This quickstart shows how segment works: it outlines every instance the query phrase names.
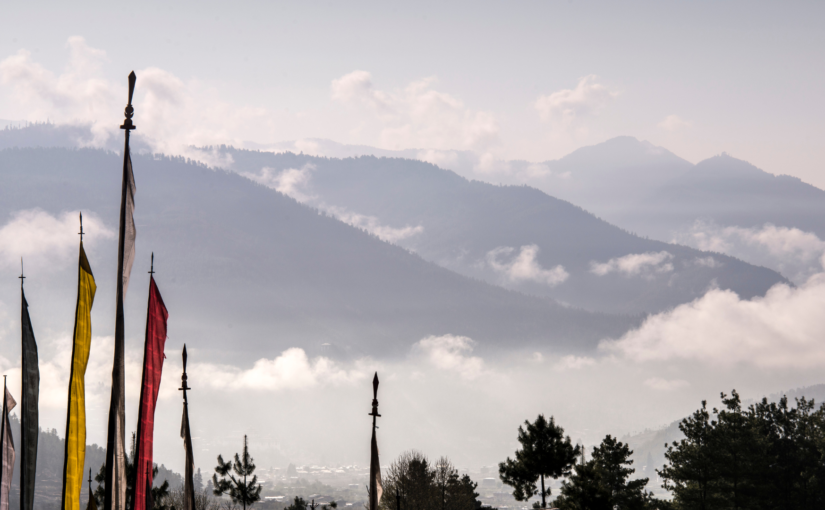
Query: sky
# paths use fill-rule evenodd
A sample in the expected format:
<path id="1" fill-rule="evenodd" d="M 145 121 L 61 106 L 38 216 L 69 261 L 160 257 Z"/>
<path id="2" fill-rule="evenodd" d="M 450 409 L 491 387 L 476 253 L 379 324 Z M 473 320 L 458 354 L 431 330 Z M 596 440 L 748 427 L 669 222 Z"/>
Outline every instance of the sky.
<path id="1" fill-rule="evenodd" d="M 694 163 L 725 151 L 774 174 L 792 174 L 823 188 L 823 139 L 825 34 L 821 29 L 825 7 L 821 2 L 622 2 L 542 1 L 534 2 L 420 2 L 406 4 L 313 2 L 144 2 L 140 7 L 98 2 L 66 5 L 58 2 L 16 3 L 6 6 L 0 27 L 0 119 L 96 123 L 103 132 L 120 123 L 128 71 L 137 70 L 136 123 L 156 139 L 155 151 L 183 152 L 188 145 L 268 143 L 315 138 L 393 149 L 471 150 L 490 159 L 543 161 L 560 157 L 578 148 L 627 134 L 669 149 Z"/>
<path id="2" fill-rule="evenodd" d="M 544 161 L 619 135 L 630 135 L 667 148 L 693 163 L 725 151 L 774 174 L 791 174 L 824 189 L 825 85 L 825 5 L 821 2 L 692 1 L 602 2 L 567 1 L 505 2 L 198 2 L 103 3 L 17 2 L 6 5 L 0 21 L 0 120 L 92 123 L 96 146 L 115 139 L 126 98 L 126 77 L 133 68 L 138 73 L 135 122 L 154 150 L 185 155 L 189 145 L 271 143 L 319 138 L 386 149 L 468 150 L 485 159 Z M 366 462 L 366 452 L 352 446 L 369 403 L 369 374 L 377 368 L 386 373 L 385 452 L 390 459 L 412 444 L 467 466 L 491 465 L 514 450 L 515 427 L 538 408 L 553 409 L 575 437 L 591 444 L 604 432 L 623 433 L 661 425 L 695 410 L 700 400 L 737 386 L 747 398 L 819 382 L 823 361 L 819 337 L 825 281 L 820 265 L 821 241 L 813 237 L 816 253 L 807 257 L 796 287 L 780 286 L 758 300 L 746 301 L 713 289 L 701 299 L 656 316 L 625 337 L 606 342 L 595 358 L 563 358 L 551 353 L 514 353 L 513 359 L 485 359 L 473 352 L 473 341 L 448 335 L 418 340 L 407 359 L 398 361 L 362 360 L 346 365 L 307 356 L 299 347 L 250 367 L 194 365 L 193 376 L 209 381 L 209 398 L 193 391 L 193 423 L 205 406 L 221 406 L 234 416 L 246 412 L 236 395 L 248 385 L 269 385 L 257 397 L 264 403 L 252 438 L 266 443 L 265 462 L 324 462 L 320 455 L 302 453 L 301 434 L 317 434 L 339 462 Z M 111 337 L 101 336 L 90 370 L 90 439 L 103 441 Z M 44 425 L 60 428 L 64 395 L 68 338 L 58 332 L 42 333 L 51 344 L 62 348 L 44 380 Z M 159 410 L 166 430 L 174 430 L 178 419 L 177 353 L 171 353 Z M 174 434 L 157 438 L 165 463 L 180 469 L 179 438 Z M 463 413 L 476 427 L 472 436 L 446 418 L 455 402 L 473 402 Z M 131 353 L 126 375 L 137 380 L 140 353 Z M 208 470 L 215 450 L 204 447 L 198 465 Z M 0 305 L 0 318 L 16 317 L 15 305 Z M 0 334 L 11 339 L 17 331 L 7 319 Z M 726 230 L 719 234 L 738 239 L 753 233 Z M 219 440 L 231 440 L 241 432 L 232 430 Z M 230 390 L 217 387 L 225 381 L 237 381 Z M 3 368 L 14 367 L 15 360 L 0 359 Z M 136 395 L 130 395 L 127 408 L 135 409 Z M 297 372 L 307 377 L 278 379 Z M 339 435 L 327 435 L 330 422 Z M 713 341 L 724 330 L 726 342 Z M 215 433 L 204 426 L 201 438 Z M 690 345 L 686 338 L 708 339 Z"/>

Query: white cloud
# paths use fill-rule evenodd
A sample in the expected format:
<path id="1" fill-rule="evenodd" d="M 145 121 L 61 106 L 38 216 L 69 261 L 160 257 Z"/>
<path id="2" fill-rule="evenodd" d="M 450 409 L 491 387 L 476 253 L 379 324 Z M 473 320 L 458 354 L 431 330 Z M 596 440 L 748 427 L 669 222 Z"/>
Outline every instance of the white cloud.
<path id="1" fill-rule="evenodd" d="M 470 356 L 475 345 L 475 341 L 468 337 L 449 335 L 442 336 L 429 336 L 416 343 L 413 347 L 413 352 L 421 352 L 431 365 L 438 369 L 456 373 L 465 379 L 471 380 L 480 376 L 484 371 L 484 361 L 479 357 Z"/>
<path id="2" fill-rule="evenodd" d="M 599 83 L 597 75 L 589 75 L 580 79 L 575 89 L 565 89 L 541 96 L 537 99 L 534 105 L 542 120 L 558 122 L 564 124 L 569 124 L 577 118 L 596 115 L 614 99 L 618 96 L 617 92 L 609 90 L 605 85 Z"/>
<path id="3" fill-rule="evenodd" d="M 92 123 L 93 140 L 79 141 L 82 145 L 102 145 L 118 128 L 111 129 L 108 123 L 117 109 L 111 84 L 99 77 L 102 64 L 105 60 L 105 52 L 89 47 L 82 37 L 69 37 L 67 44 L 70 56 L 65 72 L 57 76 L 32 60 L 30 51 L 22 50 L 0 62 L 0 84 L 11 85 L 16 101 L 30 106 L 31 117 L 43 119 L 49 118 L 54 121 Z"/>
<path id="4" fill-rule="evenodd" d="M 335 217 L 339 220 L 352 226 L 363 229 L 385 241 L 395 243 L 422 233 L 425 229 L 422 225 L 398 227 L 391 227 L 381 223 L 377 217 L 358 213 L 343 207 L 326 204 L 310 192 L 311 173 L 315 170 L 315 166 L 309 163 L 298 169 L 286 169 L 279 172 L 273 168 L 264 167 L 259 174 L 245 172 L 240 174 L 254 181 L 276 190 L 301 202 L 315 207 Z"/>
<path id="5" fill-rule="evenodd" d="M 328 212 L 343 222 L 356 227 L 361 228 L 383 240 L 391 243 L 395 243 L 423 233 L 424 229 L 422 225 L 398 227 L 400 228 L 392 227 L 382 224 L 377 217 L 357 213 L 350 211 L 345 208 L 333 206 L 323 206 L 322 209 Z"/>
<path id="6" fill-rule="evenodd" d="M 658 125 L 661 129 L 672 132 L 691 127 L 692 123 L 683 119 L 676 115 L 668 115 L 665 119 L 661 121 Z"/>
<path id="7" fill-rule="evenodd" d="M 657 391 L 671 391 L 688 387 L 690 385 L 687 381 L 679 379 L 673 380 L 669 380 L 657 377 L 653 377 L 644 381 L 645 385 Z"/>
<path id="8" fill-rule="evenodd" d="M 79 211 L 65 212 L 56 217 L 39 209 L 17 211 L 8 222 L 0 228 L 0 264 L 11 266 L 19 266 L 21 256 L 29 267 L 35 266 L 40 269 L 59 268 L 76 259 L 79 240 Z M 107 228 L 93 212 L 89 211 L 84 214 L 84 242 L 86 246 L 93 245 L 99 240 L 114 238 L 114 232 Z"/>
<path id="9" fill-rule="evenodd" d="M 499 130 L 496 120 L 490 113 L 472 110 L 464 105 L 462 101 L 446 93 L 436 91 L 432 87 L 437 80 L 433 77 L 422 79 L 411 83 L 401 90 L 389 92 L 379 90 L 374 87 L 371 73 L 358 70 L 331 81 L 331 96 L 334 101 L 363 108 L 372 118 L 361 117 L 364 122 L 370 123 L 369 128 L 376 129 L 383 148 L 392 149 L 416 147 L 441 150 L 464 149 L 483 149 L 497 142 Z"/>
<path id="10" fill-rule="evenodd" d="M 260 173 L 242 172 L 241 175 L 270 188 L 274 189 L 281 193 L 291 197 L 302 203 L 310 203 L 317 199 L 317 196 L 308 194 L 305 190 L 308 188 L 311 177 L 311 173 L 316 167 L 310 163 L 308 163 L 299 169 L 292 168 L 281 171 L 267 167 L 262 168 Z"/>
<path id="11" fill-rule="evenodd" d="M 714 268 L 718 268 L 724 265 L 711 256 L 706 257 L 696 257 L 692 262 L 697 266 L 704 267 L 713 269 Z"/>
<path id="12" fill-rule="evenodd" d="M 538 245 L 527 245 L 521 247 L 519 253 L 508 262 L 499 260 L 503 257 L 511 254 L 516 250 L 511 247 L 498 247 L 487 253 L 487 262 L 493 269 L 506 277 L 509 282 L 514 283 L 526 281 L 533 281 L 551 286 L 555 286 L 562 283 L 568 279 L 569 274 L 562 265 L 558 265 L 551 269 L 543 269 L 536 260 L 539 250 Z"/>
<path id="13" fill-rule="evenodd" d="M 260 359 L 254 363 L 252 368 L 244 370 L 225 365 L 203 364 L 194 364 L 191 370 L 194 375 L 214 389 L 279 391 L 286 390 L 303 390 L 327 384 L 351 384 L 365 379 L 369 373 L 356 365 L 349 371 L 327 357 L 309 358 L 303 349 L 295 347 L 286 350 L 274 359 Z"/>
<path id="14" fill-rule="evenodd" d="M 673 265 L 667 261 L 672 259 L 673 255 L 665 251 L 659 252 L 651 252 L 636 254 L 631 254 L 621 257 L 611 259 L 605 263 L 591 262 L 591 272 L 599 276 L 604 276 L 612 272 L 622 273 L 626 276 L 634 276 L 642 274 L 647 276 L 651 276 L 656 273 L 664 273 L 673 271 Z"/>
<path id="15" fill-rule="evenodd" d="M 778 283 L 763 296 L 744 301 L 730 290 L 713 289 L 693 302 L 681 305 L 670 311 L 651 316 L 638 329 L 628 332 L 620 340 L 603 342 L 601 348 L 636 361 L 690 360 L 720 366 L 731 366 L 743 363 L 765 368 L 800 368 L 825 367 L 825 313 L 825 273 L 819 273 L 797 288 Z"/>
<path id="16" fill-rule="evenodd" d="M 168 72 L 157 68 L 136 70 L 138 80 L 133 103 L 136 109 L 135 122 L 139 130 L 138 135 L 156 152 L 183 155 L 214 166 L 227 166 L 232 162 L 214 151 L 195 150 L 191 146 L 198 146 L 237 143 L 271 121 L 260 108 L 237 107 L 219 99 L 215 91 L 194 80 L 185 82 Z M 106 58 L 106 52 L 88 46 L 82 37 L 70 37 L 67 44 L 70 56 L 65 70 L 58 76 L 32 60 L 30 51 L 22 50 L 0 62 L 0 84 L 9 86 L 16 102 L 26 108 L 28 118 L 39 120 L 49 119 L 57 124 L 86 124 L 91 126 L 92 140 L 77 140 L 79 145 L 110 148 L 118 146 L 113 139 L 119 136 L 126 99 L 126 80 L 116 84 L 104 78 L 102 68 Z"/>
<path id="17" fill-rule="evenodd" d="M 569 369 L 576 370 L 592 366 L 596 364 L 596 360 L 593 357 L 569 355 L 561 358 L 556 364 L 556 369 Z"/>
<path id="18" fill-rule="evenodd" d="M 795 228 L 779 227 L 768 223 L 759 228 L 746 228 L 735 226 L 721 226 L 713 222 L 697 221 L 688 230 L 675 234 L 673 241 L 703 250 L 724 253 L 744 260 L 751 263 L 771 268 L 778 271 L 796 283 L 802 283 L 810 276 L 820 271 L 820 261 L 825 253 L 825 241 L 819 239 L 816 234 Z"/>

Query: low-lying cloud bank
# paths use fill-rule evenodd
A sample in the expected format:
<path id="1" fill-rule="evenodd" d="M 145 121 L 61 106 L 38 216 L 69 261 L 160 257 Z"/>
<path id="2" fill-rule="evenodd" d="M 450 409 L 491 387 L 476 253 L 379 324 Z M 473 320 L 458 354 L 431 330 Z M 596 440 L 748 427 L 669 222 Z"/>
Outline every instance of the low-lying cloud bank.
<path id="1" fill-rule="evenodd" d="M 696 221 L 690 228 L 674 235 L 673 242 L 690 246 L 701 250 L 728 254 L 753 264 L 765 266 L 780 272 L 795 283 L 802 284 L 811 276 L 822 270 L 821 260 L 825 254 L 825 242 L 814 233 L 795 228 L 781 227 L 770 224 L 766 224 L 758 228 L 747 228 L 736 226 L 723 226 L 711 221 Z"/>
<path id="2" fill-rule="evenodd" d="M 616 354 L 635 362 L 689 360 L 715 366 L 734 366 L 740 364 L 773 369 L 807 369 L 825 366 L 825 292 L 825 272 L 811 277 L 798 288 L 778 283 L 763 297 L 743 300 L 730 290 L 712 289 L 696 301 L 678 306 L 674 310 L 648 317 L 639 329 L 631 331 L 618 340 L 605 342 L 600 346 L 604 352 Z"/>

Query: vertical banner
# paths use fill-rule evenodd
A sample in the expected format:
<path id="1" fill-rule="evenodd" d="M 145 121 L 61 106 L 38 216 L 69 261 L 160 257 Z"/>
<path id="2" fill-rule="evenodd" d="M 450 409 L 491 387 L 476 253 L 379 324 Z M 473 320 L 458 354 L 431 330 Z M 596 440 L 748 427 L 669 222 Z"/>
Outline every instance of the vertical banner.
<path id="1" fill-rule="evenodd" d="M 91 319 L 90 315 L 96 291 L 95 281 L 81 241 L 79 267 L 78 290 L 69 388 L 63 477 L 62 510 L 79 510 L 85 459 L 86 431 L 85 395 L 85 374 L 88 362 L 91 344 Z"/>
<path id="2" fill-rule="evenodd" d="M 22 369 L 21 421 L 20 504 L 20 510 L 33 510 L 38 440 L 39 434 L 39 413 L 38 409 L 40 376 L 39 371 L 38 351 L 28 310 L 28 304 L 21 285 Z"/>
<path id="3" fill-rule="evenodd" d="M 16 405 L 16 403 L 5 385 L 5 376 L 4 378 L 4 398 L 2 414 L 2 426 L 0 426 L 0 454 L 2 457 L 2 464 L 0 467 L 0 510 L 9 510 L 9 496 L 13 474 L 15 458 L 14 444 L 11 432 L 8 416 L 11 411 Z"/>
<path id="4" fill-rule="evenodd" d="M 135 480 L 134 487 L 133 510 L 152 510 L 151 495 L 153 463 L 153 439 L 155 410 L 161 381 L 167 326 L 168 313 L 153 277 L 150 276 L 150 285 L 144 353 L 144 360 L 138 419 L 134 473 Z"/>

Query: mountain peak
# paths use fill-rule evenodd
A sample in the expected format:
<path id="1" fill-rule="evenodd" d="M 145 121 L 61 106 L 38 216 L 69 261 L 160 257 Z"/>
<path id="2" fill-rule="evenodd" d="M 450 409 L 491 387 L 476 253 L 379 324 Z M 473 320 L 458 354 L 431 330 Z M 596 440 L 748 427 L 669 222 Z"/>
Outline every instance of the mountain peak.
<path id="1" fill-rule="evenodd" d="M 692 164 L 662 147 L 657 146 L 647 141 L 641 140 L 631 136 L 619 136 L 598 144 L 580 148 L 556 161 L 561 164 L 582 165 L 593 168 L 604 169 L 614 169 L 632 166 L 645 166 L 667 164 L 676 164 L 686 167 L 692 166 Z"/>

